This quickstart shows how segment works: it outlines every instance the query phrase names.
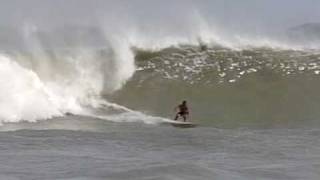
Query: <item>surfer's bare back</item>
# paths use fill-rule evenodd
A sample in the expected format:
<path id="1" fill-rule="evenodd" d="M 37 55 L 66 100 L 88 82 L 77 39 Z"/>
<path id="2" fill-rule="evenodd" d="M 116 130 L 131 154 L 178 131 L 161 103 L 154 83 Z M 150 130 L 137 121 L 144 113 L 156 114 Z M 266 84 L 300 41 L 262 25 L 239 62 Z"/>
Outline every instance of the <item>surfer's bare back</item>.
<path id="1" fill-rule="evenodd" d="M 178 120 L 179 117 L 182 117 L 185 123 L 189 114 L 189 109 L 187 105 L 187 101 L 183 101 L 182 104 L 178 105 L 175 109 L 176 112 L 177 110 L 177 113 L 174 119 L 174 120 Z"/>

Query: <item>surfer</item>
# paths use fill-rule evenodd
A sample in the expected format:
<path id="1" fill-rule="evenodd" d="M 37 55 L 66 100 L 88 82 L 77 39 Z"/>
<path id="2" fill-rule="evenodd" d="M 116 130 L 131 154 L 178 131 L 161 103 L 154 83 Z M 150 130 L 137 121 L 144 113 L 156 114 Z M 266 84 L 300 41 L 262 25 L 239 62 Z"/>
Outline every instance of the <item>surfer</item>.
<path id="1" fill-rule="evenodd" d="M 174 120 L 178 120 L 179 117 L 182 117 L 185 123 L 187 119 L 187 117 L 189 114 L 189 110 L 187 105 L 187 101 L 183 101 L 182 104 L 178 105 L 175 109 L 176 112 L 177 110 L 177 113 L 174 119 Z"/>

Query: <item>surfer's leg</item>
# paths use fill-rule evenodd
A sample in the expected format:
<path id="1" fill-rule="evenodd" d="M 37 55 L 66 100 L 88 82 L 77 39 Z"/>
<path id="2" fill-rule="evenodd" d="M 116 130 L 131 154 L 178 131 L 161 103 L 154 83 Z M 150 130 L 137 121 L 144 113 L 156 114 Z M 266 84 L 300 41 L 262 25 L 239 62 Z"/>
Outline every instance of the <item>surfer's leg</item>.
<path id="1" fill-rule="evenodd" d="M 179 116 L 179 114 L 176 114 L 175 118 L 174 119 L 175 121 L 178 120 Z"/>
<path id="2" fill-rule="evenodd" d="M 185 114 L 182 115 L 184 121 L 185 123 L 187 119 L 187 115 Z"/>

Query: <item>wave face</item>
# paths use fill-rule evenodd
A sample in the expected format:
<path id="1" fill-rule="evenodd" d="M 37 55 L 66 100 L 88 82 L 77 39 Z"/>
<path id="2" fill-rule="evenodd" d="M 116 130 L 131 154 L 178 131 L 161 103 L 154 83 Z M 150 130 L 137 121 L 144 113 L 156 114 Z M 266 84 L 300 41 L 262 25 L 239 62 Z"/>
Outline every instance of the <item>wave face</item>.
<path id="1" fill-rule="evenodd" d="M 255 48 L 239 50 L 217 47 L 209 47 L 204 46 L 183 46 L 168 48 L 158 51 L 146 51 L 141 49 L 136 51 L 136 63 L 139 69 L 125 87 L 110 98 L 114 101 L 135 109 L 165 117 L 173 116 L 173 107 L 184 99 L 188 100 L 192 109 L 192 119 L 201 123 L 224 127 L 253 126 L 272 127 L 313 125 L 318 123 L 320 99 L 319 94 L 320 54 L 314 51 L 301 51 L 264 48 Z"/>

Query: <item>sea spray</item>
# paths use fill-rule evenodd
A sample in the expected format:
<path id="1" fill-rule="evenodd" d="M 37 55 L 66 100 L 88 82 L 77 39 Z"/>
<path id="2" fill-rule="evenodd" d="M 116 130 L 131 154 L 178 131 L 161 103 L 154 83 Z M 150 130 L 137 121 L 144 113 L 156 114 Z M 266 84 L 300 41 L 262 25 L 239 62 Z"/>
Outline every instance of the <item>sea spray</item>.
<path id="1" fill-rule="evenodd" d="M 133 55 L 131 49 L 119 39 L 112 39 L 114 43 L 107 48 L 81 48 L 81 47 L 69 49 L 48 49 L 46 45 L 41 43 L 37 36 L 37 32 L 35 28 L 27 28 L 24 37 L 24 41 L 27 47 L 25 51 L 12 51 L 6 54 L 2 54 L 0 59 L 1 67 L 0 71 L 1 75 L 2 88 L 1 93 L 1 109 L 0 116 L 1 122 L 33 121 L 51 118 L 55 116 L 61 116 L 67 113 L 78 114 L 87 114 L 87 108 L 92 107 L 98 107 L 106 101 L 101 98 L 101 94 L 108 94 L 120 88 L 124 83 L 133 73 L 135 69 Z"/>

